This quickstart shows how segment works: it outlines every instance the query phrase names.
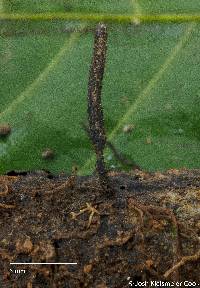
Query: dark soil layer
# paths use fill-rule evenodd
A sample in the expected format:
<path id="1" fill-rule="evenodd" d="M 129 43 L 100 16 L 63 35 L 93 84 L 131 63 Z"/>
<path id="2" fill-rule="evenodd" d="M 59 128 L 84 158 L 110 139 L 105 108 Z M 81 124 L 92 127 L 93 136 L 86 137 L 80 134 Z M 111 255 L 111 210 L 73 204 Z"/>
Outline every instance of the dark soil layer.
<path id="1" fill-rule="evenodd" d="M 147 173 L 138 171 L 127 174 L 110 172 L 109 175 L 113 190 L 109 195 L 102 191 L 95 176 L 81 177 L 61 175 L 53 176 L 43 171 L 18 175 L 14 173 L 0 178 L 0 287 L 34 287 L 77 288 L 81 287 L 114 288 L 133 287 L 140 282 L 146 287 L 163 287 L 166 282 L 183 281 L 193 281 L 193 287 L 200 285 L 200 171 L 176 170 L 170 170 L 163 174 L 159 173 Z M 41 263 L 54 262 L 77 262 L 77 265 L 13 265 L 9 262 L 37 262 Z"/>

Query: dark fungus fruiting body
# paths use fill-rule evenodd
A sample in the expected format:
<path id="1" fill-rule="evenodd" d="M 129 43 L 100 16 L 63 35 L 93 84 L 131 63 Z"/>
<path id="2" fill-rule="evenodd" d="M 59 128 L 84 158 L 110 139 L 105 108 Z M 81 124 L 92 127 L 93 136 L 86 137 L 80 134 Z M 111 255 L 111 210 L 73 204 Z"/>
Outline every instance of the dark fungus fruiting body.
<path id="1" fill-rule="evenodd" d="M 102 188 L 107 189 L 109 181 L 104 161 L 104 156 L 103 151 L 105 147 L 106 143 L 106 136 L 104 126 L 103 111 L 101 103 L 101 94 L 104 71 L 106 57 L 107 43 L 107 28 L 105 24 L 101 23 L 97 25 L 96 30 L 94 43 L 93 56 L 91 65 L 90 69 L 88 87 L 88 110 L 89 130 L 90 138 L 93 144 L 96 155 L 96 168 Z"/>
<path id="2" fill-rule="evenodd" d="M 10 134 L 11 130 L 11 128 L 9 124 L 5 123 L 4 124 L 0 124 L 0 136 L 3 137 L 4 137 Z"/>
<path id="3" fill-rule="evenodd" d="M 45 159 L 53 159 L 55 155 L 54 156 L 54 151 L 52 149 L 48 148 L 46 148 L 42 153 L 42 158 Z"/>

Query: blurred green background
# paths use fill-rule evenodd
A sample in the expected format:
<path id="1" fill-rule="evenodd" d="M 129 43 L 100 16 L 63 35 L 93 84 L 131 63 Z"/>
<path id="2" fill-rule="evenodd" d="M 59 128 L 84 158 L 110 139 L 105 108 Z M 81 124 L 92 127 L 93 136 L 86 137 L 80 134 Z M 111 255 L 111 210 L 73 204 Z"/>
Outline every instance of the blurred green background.
<path id="1" fill-rule="evenodd" d="M 71 172 L 72 166 L 77 165 L 80 174 L 90 174 L 95 168 L 95 156 L 88 138 L 81 126 L 81 121 L 87 121 L 87 84 L 93 48 L 94 36 L 92 30 L 96 24 L 67 21 L 32 22 L 28 21 L 1 21 L 0 36 L 0 90 L 0 124 L 9 123 L 13 130 L 8 137 L 0 139 L 0 174 L 6 173 L 11 170 L 26 170 L 47 169 L 54 173 L 64 171 Z M 153 171 L 174 168 L 200 168 L 199 158 L 200 138 L 200 92 L 199 88 L 200 60 L 199 50 L 200 40 L 200 25 L 192 23 L 168 24 L 151 24 L 134 23 L 124 25 L 108 24 L 109 34 L 106 68 L 104 78 L 102 96 L 106 129 L 108 137 L 118 150 L 146 170 Z M 62 0 L 37 1 L 25 0 L 2 0 L 0 4 L 0 13 L 80 12 L 85 13 L 140 14 L 157 13 L 200 13 L 200 2 L 196 0 L 187 1 L 139 0 L 66 1 Z M 128 169 L 117 162 L 112 153 L 107 149 L 104 154 L 108 168 L 117 169 Z M 41 154 L 48 147 L 56 153 L 53 159 L 42 159 Z M 131 128 L 129 132 L 125 132 L 127 126 Z"/>

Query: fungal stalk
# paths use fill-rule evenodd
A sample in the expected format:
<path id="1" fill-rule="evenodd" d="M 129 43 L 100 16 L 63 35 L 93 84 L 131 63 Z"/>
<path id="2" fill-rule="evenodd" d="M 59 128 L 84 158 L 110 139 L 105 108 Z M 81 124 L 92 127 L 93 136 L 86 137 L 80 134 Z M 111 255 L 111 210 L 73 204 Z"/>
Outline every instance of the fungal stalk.
<path id="1" fill-rule="evenodd" d="M 96 155 L 96 170 L 98 174 L 100 184 L 102 188 L 108 190 L 109 184 L 108 176 L 107 175 L 107 171 L 105 167 L 104 156 L 103 152 L 106 144 L 106 138 L 104 126 L 103 111 L 101 101 L 101 94 L 104 71 L 106 57 L 107 43 L 107 28 L 105 24 L 98 24 L 96 28 L 95 35 L 93 54 L 92 63 L 90 69 L 88 88 L 88 112 L 89 128 L 90 138 L 94 147 Z"/>

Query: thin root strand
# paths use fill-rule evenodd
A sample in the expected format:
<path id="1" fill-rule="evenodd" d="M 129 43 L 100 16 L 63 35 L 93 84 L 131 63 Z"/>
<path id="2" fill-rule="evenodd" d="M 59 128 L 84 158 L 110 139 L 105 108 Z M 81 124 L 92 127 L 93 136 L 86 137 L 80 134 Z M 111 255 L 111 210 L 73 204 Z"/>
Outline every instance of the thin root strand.
<path id="1" fill-rule="evenodd" d="M 86 205 L 87 207 L 80 210 L 80 212 L 76 213 L 75 212 L 71 212 L 70 214 L 73 220 L 78 220 L 75 218 L 80 215 L 87 211 L 90 213 L 89 219 L 88 222 L 87 228 L 89 228 L 92 222 L 92 219 L 95 213 L 98 214 L 100 214 L 96 208 L 94 207 L 92 207 L 92 205 L 86 202 Z"/>
<path id="2" fill-rule="evenodd" d="M 163 276 L 166 278 L 168 278 L 168 276 L 179 268 L 184 265 L 188 262 L 193 261 L 198 261 L 196 260 L 200 259 L 200 250 L 195 254 L 190 256 L 186 256 L 182 257 L 182 259 L 176 264 L 168 270 L 165 272 Z"/>

